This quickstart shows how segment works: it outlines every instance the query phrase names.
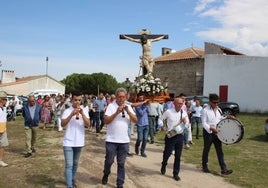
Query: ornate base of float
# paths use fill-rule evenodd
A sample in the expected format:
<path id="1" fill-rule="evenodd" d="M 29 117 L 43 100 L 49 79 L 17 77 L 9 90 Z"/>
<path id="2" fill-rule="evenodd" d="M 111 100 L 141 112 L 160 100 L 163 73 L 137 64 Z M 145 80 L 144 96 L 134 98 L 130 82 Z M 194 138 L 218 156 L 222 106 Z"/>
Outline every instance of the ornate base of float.
<path id="1" fill-rule="evenodd" d="M 138 93 L 134 92 L 131 97 L 133 99 L 132 102 L 137 102 L 138 96 L 140 94 L 141 94 L 146 98 L 144 99 L 149 99 L 150 102 L 154 102 L 163 103 L 170 99 L 169 92 L 162 92 L 158 94 L 154 95 L 149 95 L 146 93 L 142 93 L 136 94 Z"/>
<path id="2" fill-rule="evenodd" d="M 135 86 L 135 91 L 131 97 L 132 101 L 131 99 L 132 102 L 137 102 L 138 95 L 141 94 L 146 97 L 144 98 L 150 100 L 150 102 L 154 102 L 163 103 L 167 101 L 170 97 L 169 93 L 167 89 L 167 84 L 166 80 L 164 86 L 161 82 L 160 78 L 156 78 L 151 74 L 153 73 L 149 73 L 145 75 L 143 75 L 141 76 L 136 78 L 134 86 Z"/>

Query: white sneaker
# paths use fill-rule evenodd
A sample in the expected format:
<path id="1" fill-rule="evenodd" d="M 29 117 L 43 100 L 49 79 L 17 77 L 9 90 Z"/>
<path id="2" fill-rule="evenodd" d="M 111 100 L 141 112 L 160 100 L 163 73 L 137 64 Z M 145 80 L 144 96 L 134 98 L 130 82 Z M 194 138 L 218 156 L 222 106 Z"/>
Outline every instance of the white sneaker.
<path id="1" fill-rule="evenodd" d="M 4 167 L 8 166 L 8 164 L 2 161 L 0 161 L 0 167 Z"/>
<path id="2" fill-rule="evenodd" d="M 195 143 L 193 141 L 189 141 L 189 144 L 194 145 Z"/>
<path id="3" fill-rule="evenodd" d="M 191 148 L 190 147 L 189 144 L 186 144 L 184 148 L 187 149 Z"/>

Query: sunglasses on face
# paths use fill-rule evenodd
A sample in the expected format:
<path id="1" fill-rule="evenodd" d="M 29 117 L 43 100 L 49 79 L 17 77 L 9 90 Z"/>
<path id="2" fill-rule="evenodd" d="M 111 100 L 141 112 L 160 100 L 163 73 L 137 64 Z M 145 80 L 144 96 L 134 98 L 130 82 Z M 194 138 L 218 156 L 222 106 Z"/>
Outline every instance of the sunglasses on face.
<path id="1" fill-rule="evenodd" d="M 218 102 L 220 101 L 211 101 L 211 103 L 216 104 L 220 103 Z"/>

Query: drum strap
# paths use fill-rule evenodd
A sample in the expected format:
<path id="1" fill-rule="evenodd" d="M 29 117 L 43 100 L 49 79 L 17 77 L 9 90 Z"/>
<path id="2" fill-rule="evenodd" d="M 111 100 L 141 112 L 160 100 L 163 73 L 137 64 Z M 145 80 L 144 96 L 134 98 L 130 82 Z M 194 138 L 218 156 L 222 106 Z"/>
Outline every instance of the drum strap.
<path id="1" fill-rule="evenodd" d="M 218 108 L 218 110 L 220 114 L 220 115 L 224 115 L 223 114 L 220 108 Z"/>
<path id="2" fill-rule="evenodd" d="M 180 122 L 182 121 L 182 116 L 183 112 L 181 108 L 180 113 L 181 111 Z"/>
<path id="3" fill-rule="evenodd" d="M 180 125 L 180 124 L 182 120 L 182 118 L 183 110 L 181 108 L 180 113 L 181 111 L 180 115 L 180 119 L 178 123 L 178 124 L 174 125 L 173 128 L 177 127 L 179 125 Z"/>
<path id="4" fill-rule="evenodd" d="M 175 127 L 179 125 L 182 121 L 182 117 L 183 111 L 181 108 L 180 113 L 181 111 L 180 116 L 180 120 L 178 124 L 173 127 Z"/>

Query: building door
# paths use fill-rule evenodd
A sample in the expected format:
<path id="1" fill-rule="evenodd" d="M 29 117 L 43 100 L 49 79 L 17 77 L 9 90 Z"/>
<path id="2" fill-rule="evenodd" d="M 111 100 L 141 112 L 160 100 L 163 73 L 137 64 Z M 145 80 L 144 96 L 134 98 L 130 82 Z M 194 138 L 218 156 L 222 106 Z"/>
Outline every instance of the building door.
<path id="1" fill-rule="evenodd" d="M 220 85 L 219 88 L 219 94 L 220 102 L 227 102 L 228 100 L 228 85 Z"/>

